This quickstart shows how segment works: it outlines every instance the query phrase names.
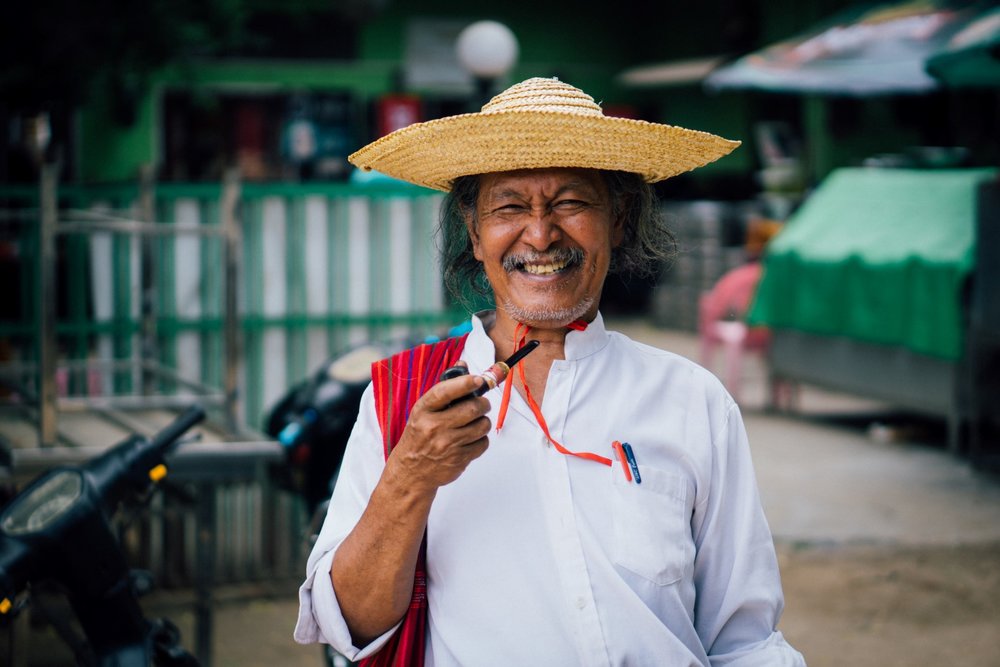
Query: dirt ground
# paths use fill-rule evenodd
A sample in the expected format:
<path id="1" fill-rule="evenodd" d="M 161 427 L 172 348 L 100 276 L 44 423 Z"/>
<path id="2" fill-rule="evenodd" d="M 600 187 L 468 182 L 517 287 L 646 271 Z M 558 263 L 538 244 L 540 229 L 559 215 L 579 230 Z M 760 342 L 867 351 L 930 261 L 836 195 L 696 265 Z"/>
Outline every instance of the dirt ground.
<path id="1" fill-rule="evenodd" d="M 828 546 L 779 544 L 778 551 L 786 597 L 786 611 L 779 627 L 794 646 L 804 654 L 810 667 L 844 666 L 857 667 L 927 666 L 1000 667 L 1000 544 L 957 547 Z M 265 596 L 244 592 L 219 591 L 214 619 L 213 667 L 322 667 L 323 663 L 318 646 L 299 646 L 290 639 L 298 606 L 289 586 L 281 585 Z M 145 605 L 152 615 L 166 614 L 181 626 L 187 647 L 193 647 L 194 635 L 189 601 L 175 599 L 158 607 L 154 598 Z M 73 664 L 68 656 L 36 649 L 24 667 L 39 667 Z M 45 643 L 50 650 L 57 641 L 51 638 Z"/>
<path id="2" fill-rule="evenodd" d="M 804 654 L 810 667 L 844 666 L 857 667 L 926 666 L 961 665 L 965 667 L 1000 667 L 1000 544 L 959 547 L 801 546 L 784 544 L 778 548 L 786 599 L 786 611 L 779 627 L 791 643 Z M 293 645 L 289 637 L 296 609 L 294 599 L 270 602 L 227 603 L 217 618 L 216 666 L 319 665 L 318 648 Z"/>
<path id="3" fill-rule="evenodd" d="M 786 544 L 778 548 L 787 607 L 780 627 L 790 642 L 804 654 L 810 667 L 840 666 L 957 665 L 983 667 L 1000 665 L 1000 544 L 932 548 L 871 546 L 798 547 Z"/>
<path id="4" fill-rule="evenodd" d="M 778 550 L 786 599 L 786 610 L 779 627 L 793 645 L 803 653 L 810 667 L 846 666 L 853 667 L 933 666 L 1000 667 L 1000 544 L 958 547 L 830 546 L 779 544 Z M 289 638 L 296 610 L 295 600 L 284 599 L 271 602 L 227 603 L 217 618 L 216 667 L 249 667 L 271 665 L 319 665 L 318 648 L 295 646 Z"/>

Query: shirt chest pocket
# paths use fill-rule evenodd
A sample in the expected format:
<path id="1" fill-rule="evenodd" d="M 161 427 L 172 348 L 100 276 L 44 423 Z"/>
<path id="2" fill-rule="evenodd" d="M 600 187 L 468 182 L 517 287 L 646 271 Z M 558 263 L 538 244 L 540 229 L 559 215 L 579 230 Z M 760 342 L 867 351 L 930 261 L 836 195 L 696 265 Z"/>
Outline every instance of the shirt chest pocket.
<path id="1" fill-rule="evenodd" d="M 613 559 L 616 564 L 661 586 L 671 584 L 690 574 L 693 568 L 694 547 L 690 527 L 691 512 L 688 503 L 688 487 L 685 477 L 661 470 L 640 466 L 641 483 L 628 482 L 617 464 L 612 470 L 614 536 Z"/>

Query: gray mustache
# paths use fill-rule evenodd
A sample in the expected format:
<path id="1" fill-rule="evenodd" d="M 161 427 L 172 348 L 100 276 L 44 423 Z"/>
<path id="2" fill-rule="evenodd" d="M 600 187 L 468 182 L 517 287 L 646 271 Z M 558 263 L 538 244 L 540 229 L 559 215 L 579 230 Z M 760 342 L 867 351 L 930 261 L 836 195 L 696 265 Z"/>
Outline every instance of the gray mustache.
<path id="1" fill-rule="evenodd" d="M 519 270 L 529 263 L 545 264 L 552 263 L 566 263 L 571 265 L 581 263 L 584 257 L 583 251 L 577 248 L 559 248 L 546 252 L 530 251 L 507 255 L 503 258 L 502 265 L 505 271 L 509 272 Z"/>

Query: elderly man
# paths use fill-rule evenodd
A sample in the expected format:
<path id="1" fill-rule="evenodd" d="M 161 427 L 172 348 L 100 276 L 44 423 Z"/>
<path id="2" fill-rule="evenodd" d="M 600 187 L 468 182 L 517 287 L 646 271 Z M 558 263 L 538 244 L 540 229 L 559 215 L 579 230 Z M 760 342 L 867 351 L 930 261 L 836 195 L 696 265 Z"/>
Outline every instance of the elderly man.
<path id="1" fill-rule="evenodd" d="M 775 629 L 784 602 L 772 540 L 759 501 L 745 432 L 737 406 L 712 374 L 676 355 L 645 346 L 606 330 L 597 307 L 608 270 L 647 270 L 670 246 L 648 184 L 708 163 L 730 152 L 739 143 L 682 128 L 609 117 L 582 91 L 553 79 L 529 79 L 500 94 L 479 112 L 417 124 L 382 138 L 351 156 L 355 164 L 449 193 L 443 209 L 445 277 L 453 288 L 485 287 L 493 294 L 497 309 L 476 315 L 471 333 L 455 347 L 472 374 L 437 382 L 422 380 L 415 364 L 390 372 L 406 390 L 369 389 L 352 435 L 325 525 L 309 560 L 295 637 L 301 642 L 326 641 L 353 661 L 375 656 L 373 665 L 412 661 L 438 665 L 803 665 L 802 658 Z M 500 389 L 467 399 L 484 381 L 480 374 L 529 340 L 540 341 Z M 426 629 L 418 625 L 417 656 L 399 656 L 399 623 L 426 599 Z M 394 444 L 386 437 L 385 398 L 409 393 L 416 399 Z"/>

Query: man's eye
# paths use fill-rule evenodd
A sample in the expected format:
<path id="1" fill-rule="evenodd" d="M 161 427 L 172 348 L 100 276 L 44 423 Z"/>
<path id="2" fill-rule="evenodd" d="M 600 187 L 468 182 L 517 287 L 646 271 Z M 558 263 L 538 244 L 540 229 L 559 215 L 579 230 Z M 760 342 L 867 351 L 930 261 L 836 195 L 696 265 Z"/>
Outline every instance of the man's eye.
<path id="1" fill-rule="evenodd" d="M 566 210 L 571 209 L 577 209 L 582 208 L 587 206 L 587 203 L 581 200 L 574 200 L 568 199 L 558 201 L 555 206 L 560 209 Z"/>

